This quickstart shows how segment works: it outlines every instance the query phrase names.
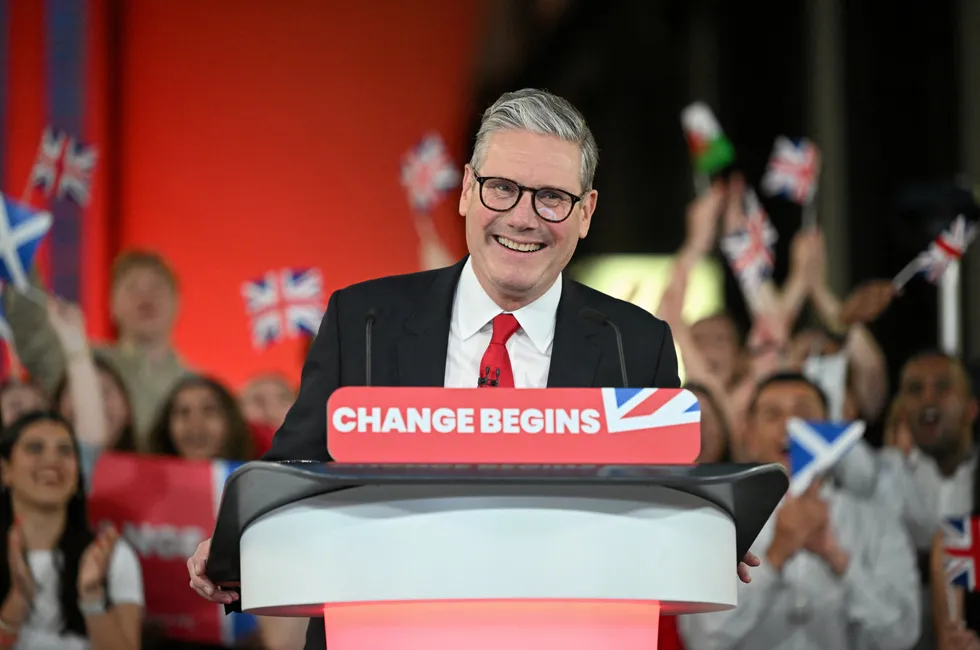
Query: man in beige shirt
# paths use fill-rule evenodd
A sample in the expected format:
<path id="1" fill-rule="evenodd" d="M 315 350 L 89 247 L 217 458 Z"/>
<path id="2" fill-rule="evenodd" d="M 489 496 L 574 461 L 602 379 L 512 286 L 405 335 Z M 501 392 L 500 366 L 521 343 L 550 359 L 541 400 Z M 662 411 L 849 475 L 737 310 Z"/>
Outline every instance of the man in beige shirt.
<path id="1" fill-rule="evenodd" d="M 117 369 L 124 382 L 132 405 L 137 448 L 148 452 L 148 432 L 173 385 L 189 371 L 173 349 L 171 338 L 177 310 L 177 287 L 176 278 L 164 260 L 158 254 L 142 251 L 130 251 L 119 256 L 113 266 L 111 292 L 111 313 L 118 332 L 116 343 L 96 347 L 96 352 Z M 7 286 L 2 294 L 18 357 L 33 379 L 51 394 L 65 375 L 66 360 L 48 320 L 45 309 Z"/>

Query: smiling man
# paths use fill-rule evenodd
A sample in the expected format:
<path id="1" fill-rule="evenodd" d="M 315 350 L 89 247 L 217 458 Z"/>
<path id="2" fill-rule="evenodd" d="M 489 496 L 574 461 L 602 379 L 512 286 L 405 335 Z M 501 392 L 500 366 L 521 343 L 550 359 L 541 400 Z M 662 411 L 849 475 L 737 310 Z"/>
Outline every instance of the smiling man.
<path id="1" fill-rule="evenodd" d="M 304 368 L 298 397 L 276 435 L 266 460 L 330 460 L 325 444 L 327 399 L 336 388 L 366 384 L 365 321 L 373 317 L 371 383 L 389 386 L 500 387 L 532 388 L 622 386 L 613 322 L 621 330 L 630 386 L 678 388 L 679 380 L 673 341 L 667 325 L 642 309 L 593 290 L 562 276 L 579 240 L 587 235 L 599 196 L 593 185 L 599 150 L 583 116 L 566 100 L 539 90 L 527 89 L 505 94 L 484 113 L 470 163 L 466 165 L 459 207 L 465 226 L 469 255 L 452 267 L 368 281 L 334 292 Z M 188 562 L 191 584 L 200 595 L 216 602 L 231 603 L 238 594 L 218 590 L 202 575 L 210 542 L 205 542 Z M 316 619 L 309 627 L 306 648 L 325 648 L 323 622 Z"/>

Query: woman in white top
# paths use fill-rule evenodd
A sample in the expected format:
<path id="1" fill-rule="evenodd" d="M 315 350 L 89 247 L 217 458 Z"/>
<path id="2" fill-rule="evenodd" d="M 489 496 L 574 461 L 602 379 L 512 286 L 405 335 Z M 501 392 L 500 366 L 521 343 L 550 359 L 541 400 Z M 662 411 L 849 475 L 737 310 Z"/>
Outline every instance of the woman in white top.
<path id="1" fill-rule="evenodd" d="M 134 551 L 110 528 L 94 536 L 88 525 L 77 444 L 69 424 L 55 412 L 33 412 L 25 415 L 0 432 L 0 532 L 0 638 L 0 647 L 21 650 L 139 650 L 144 603 L 140 566 Z"/>

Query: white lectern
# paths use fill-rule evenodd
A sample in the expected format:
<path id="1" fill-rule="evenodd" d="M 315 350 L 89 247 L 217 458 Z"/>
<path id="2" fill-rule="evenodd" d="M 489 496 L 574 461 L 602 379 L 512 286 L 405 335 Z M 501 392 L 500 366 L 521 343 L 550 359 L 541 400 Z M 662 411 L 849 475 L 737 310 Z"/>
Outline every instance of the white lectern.
<path id="1" fill-rule="evenodd" d="M 242 610 L 261 615 L 323 617 L 330 650 L 400 650 L 428 648 L 571 650 L 656 648 L 659 615 L 713 611 L 736 606 L 737 565 L 787 489 L 788 477 L 779 465 L 661 466 L 393 466 L 255 462 L 236 470 L 225 487 L 206 572 L 216 584 L 240 584 Z"/>

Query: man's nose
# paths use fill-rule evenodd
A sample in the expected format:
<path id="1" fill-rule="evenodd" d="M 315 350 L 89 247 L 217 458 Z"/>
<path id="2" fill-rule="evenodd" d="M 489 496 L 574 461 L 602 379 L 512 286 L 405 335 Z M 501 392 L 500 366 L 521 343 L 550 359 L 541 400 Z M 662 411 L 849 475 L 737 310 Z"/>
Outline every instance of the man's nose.
<path id="1" fill-rule="evenodd" d="M 516 205 L 509 212 L 507 218 L 507 224 L 516 229 L 525 230 L 533 228 L 538 225 L 538 217 L 534 209 L 533 200 L 533 196 L 531 192 L 524 192 Z"/>

